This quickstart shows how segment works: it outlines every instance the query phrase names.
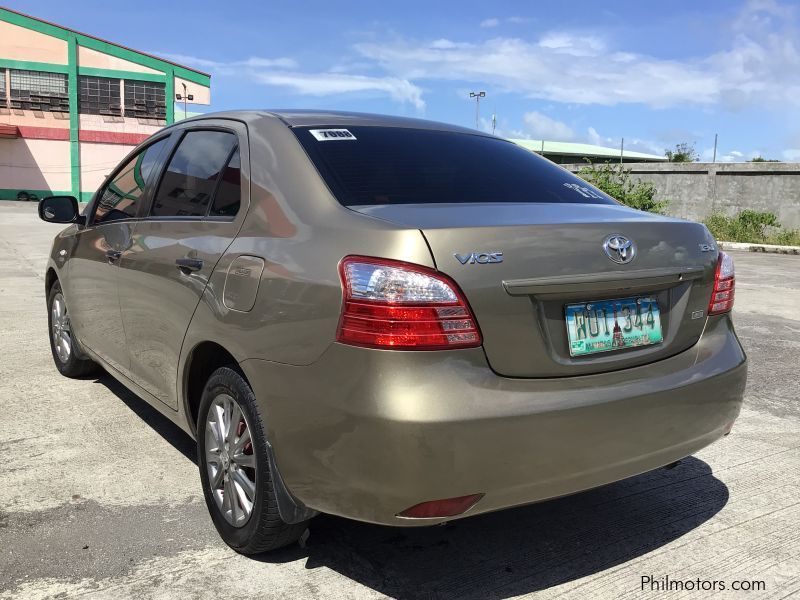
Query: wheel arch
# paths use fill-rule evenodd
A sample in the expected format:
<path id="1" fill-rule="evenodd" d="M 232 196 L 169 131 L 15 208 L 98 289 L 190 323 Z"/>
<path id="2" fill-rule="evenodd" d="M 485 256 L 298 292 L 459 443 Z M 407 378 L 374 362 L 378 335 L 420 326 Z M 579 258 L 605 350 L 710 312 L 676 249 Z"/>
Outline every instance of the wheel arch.
<path id="1" fill-rule="evenodd" d="M 211 374 L 220 367 L 227 366 L 236 370 L 247 382 L 247 378 L 239 366 L 238 361 L 230 351 L 222 345 L 214 341 L 206 340 L 196 344 L 188 354 L 184 368 L 182 391 L 183 405 L 190 430 L 196 436 L 198 410 L 204 386 Z"/>
<path id="2" fill-rule="evenodd" d="M 46 299 L 49 295 L 50 291 L 52 287 L 59 279 L 58 275 L 55 269 L 51 265 L 47 270 L 45 278 L 45 293 Z"/>
<path id="3" fill-rule="evenodd" d="M 232 368 L 252 387 L 252 385 L 233 354 L 222 345 L 216 342 L 208 340 L 196 344 L 189 353 L 184 367 L 183 388 L 183 406 L 192 436 L 197 437 L 197 418 L 203 389 L 211 374 L 217 369 L 224 366 Z M 285 483 L 278 468 L 271 443 L 267 440 L 267 451 L 273 488 L 277 501 L 279 514 L 286 523 L 299 523 L 309 519 L 319 513 L 307 507 L 292 495 Z"/>

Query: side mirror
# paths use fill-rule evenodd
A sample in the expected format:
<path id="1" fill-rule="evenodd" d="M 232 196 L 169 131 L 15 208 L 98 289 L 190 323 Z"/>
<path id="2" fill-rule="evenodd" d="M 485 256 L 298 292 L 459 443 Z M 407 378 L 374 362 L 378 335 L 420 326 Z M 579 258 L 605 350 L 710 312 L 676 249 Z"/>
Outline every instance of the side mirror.
<path id="1" fill-rule="evenodd" d="M 44 221 L 51 223 L 72 223 L 78 221 L 79 212 L 77 199 L 71 196 L 50 196 L 42 199 L 38 205 L 38 213 L 40 218 Z"/>

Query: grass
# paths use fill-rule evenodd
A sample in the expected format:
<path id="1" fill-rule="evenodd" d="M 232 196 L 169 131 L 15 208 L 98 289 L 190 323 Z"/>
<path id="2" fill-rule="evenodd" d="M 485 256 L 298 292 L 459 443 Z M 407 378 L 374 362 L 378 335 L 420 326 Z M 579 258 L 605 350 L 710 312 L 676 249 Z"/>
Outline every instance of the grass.
<path id="1" fill-rule="evenodd" d="M 784 230 L 774 213 L 744 210 L 733 216 L 729 216 L 719 213 L 713 214 L 703 221 L 715 239 L 723 241 L 791 246 L 800 246 L 800 230 Z"/>

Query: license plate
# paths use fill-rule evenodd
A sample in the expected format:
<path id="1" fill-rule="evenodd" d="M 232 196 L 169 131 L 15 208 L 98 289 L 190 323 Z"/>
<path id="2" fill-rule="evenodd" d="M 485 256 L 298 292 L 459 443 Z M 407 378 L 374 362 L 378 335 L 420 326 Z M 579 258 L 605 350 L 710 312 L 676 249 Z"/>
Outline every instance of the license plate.
<path id="1" fill-rule="evenodd" d="M 654 297 L 647 296 L 571 304 L 565 305 L 569 352 L 571 356 L 579 356 L 628 348 L 656 344 L 663 341 L 659 307 Z"/>

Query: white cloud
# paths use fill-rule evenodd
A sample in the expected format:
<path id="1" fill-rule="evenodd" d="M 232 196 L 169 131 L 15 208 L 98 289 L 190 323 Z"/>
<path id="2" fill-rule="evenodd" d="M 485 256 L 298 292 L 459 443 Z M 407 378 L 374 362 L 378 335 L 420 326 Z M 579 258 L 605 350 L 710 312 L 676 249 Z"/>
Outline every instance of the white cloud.
<path id="1" fill-rule="evenodd" d="M 419 110 L 424 109 L 425 104 L 422 98 L 422 90 L 408 80 L 392 77 L 372 77 L 368 76 L 325 72 L 319 73 L 277 72 L 255 72 L 252 77 L 259 83 L 289 88 L 300 95 L 323 96 L 356 92 L 375 92 L 387 94 L 396 101 L 412 103 Z"/>
<path id="2" fill-rule="evenodd" d="M 389 76 L 371 76 L 351 74 L 343 72 L 354 65 L 336 65 L 328 71 L 312 73 L 297 71 L 297 62 L 293 59 L 284 57 L 276 58 L 251 57 L 246 59 L 224 62 L 186 55 L 160 53 L 165 58 L 180 63 L 210 70 L 217 75 L 245 77 L 259 83 L 288 88 L 301 95 L 324 96 L 348 93 L 375 93 L 387 95 L 396 101 L 409 103 L 419 110 L 424 110 L 425 106 L 421 88 L 405 79 Z M 434 43 L 440 43 L 445 48 L 451 47 L 446 39 Z"/>
<path id="3" fill-rule="evenodd" d="M 413 81 L 417 79 L 467 81 L 489 85 L 501 90 L 519 92 L 529 97 L 569 103 L 611 105 L 624 102 L 641 102 L 657 106 L 666 106 L 688 102 L 712 104 L 719 90 L 707 73 L 697 68 L 644 57 L 619 59 L 604 51 L 599 38 L 571 37 L 564 33 L 545 35 L 535 44 L 514 38 L 496 38 L 480 43 L 455 43 L 450 47 L 433 47 L 429 44 L 404 40 L 357 44 L 356 48 L 363 56 L 378 63 L 392 75 Z"/>
<path id="4" fill-rule="evenodd" d="M 639 152 L 661 156 L 664 156 L 664 150 L 659 144 L 653 141 L 636 138 L 625 138 L 624 143 L 624 150 L 628 151 Z M 615 138 L 601 135 L 594 127 L 588 127 L 587 134 L 581 141 L 585 141 L 591 144 L 612 148 L 620 148 L 623 142 L 621 138 Z"/>
<path id="5" fill-rule="evenodd" d="M 494 28 L 499 26 L 503 22 L 513 24 L 523 24 L 527 23 L 531 20 L 528 17 L 512 16 L 503 19 L 497 18 L 487 18 L 480 22 L 480 28 Z"/>
<path id="6" fill-rule="evenodd" d="M 551 118 L 541 113 L 533 111 L 524 114 L 523 119 L 526 131 L 532 138 L 556 141 L 570 141 L 574 139 L 575 135 L 572 129 L 567 124 Z"/>
<path id="7" fill-rule="evenodd" d="M 228 62 L 211 60 L 184 54 L 174 54 L 156 53 L 156 54 L 174 62 L 200 68 L 215 70 L 224 74 L 228 74 L 248 68 L 294 68 L 298 65 L 295 60 L 287 57 L 272 58 L 252 57 L 243 60 L 229 61 Z"/>
<path id="8" fill-rule="evenodd" d="M 606 52 L 607 48 L 605 43 L 599 36 L 583 35 L 577 35 L 565 32 L 551 32 L 546 34 L 539 40 L 538 45 L 542 48 L 556 52 L 573 56 L 591 56 Z"/>
<path id="9" fill-rule="evenodd" d="M 165 55 L 173 60 L 211 70 L 216 74 L 246 77 L 270 85 L 286 87 L 297 93 L 318 96 L 351 92 L 384 94 L 397 101 L 411 104 L 421 110 L 425 106 L 420 82 L 431 81 L 476 85 L 496 93 L 508 92 L 531 98 L 574 105 L 599 105 L 640 104 L 655 108 L 682 106 L 737 109 L 755 106 L 764 109 L 775 106 L 789 112 L 800 107 L 800 33 L 797 10 L 768 0 L 751 0 L 727 26 L 732 35 L 727 49 L 703 56 L 670 59 L 629 51 L 622 36 L 608 37 L 599 31 L 547 31 L 532 39 L 500 36 L 478 42 L 441 39 L 423 40 L 383 36 L 380 42 L 363 42 L 352 47 L 356 56 L 313 72 L 303 71 L 294 59 L 287 57 L 264 58 L 256 57 L 227 62 L 180 55 Z M 492 28 L 508 22 L 525 22 L 523 17 L 491 17 L 480 24 Z M 642 146 L 651 143 L 640 139 Z"/>
<path id="10" fill-rule="evenodd" d="M 387 74 L 410 81 L 425 80 L 463 81 L 534 98 L 565 103 L 610 105 L 636 103 L 658 108 L 677 106 L 725 107 L 731 109 L 753 106 L 800 106 L 800 38 L 795 11 L 766 1 L 748 3 L 730 28 L 733 35 L 726 50 L 692 58 L 668 59 L 631 51 L 624 47 L 624 38 L 608 39 L 598 32 L 549 31 L 532 40 L 503 36 L 479 42 L 464 42 L 449 40 L 428 41 L 398 38 L 358 44 L 354 47 L 364 58 L 378 64 Z"/>
<path id="11" fill-rule="evenodd" d="M 785 149 L 782 153 L 783 160 L 790 162 L 800 162 L 800 148 L 793 148 L 791 149 Z"/>

